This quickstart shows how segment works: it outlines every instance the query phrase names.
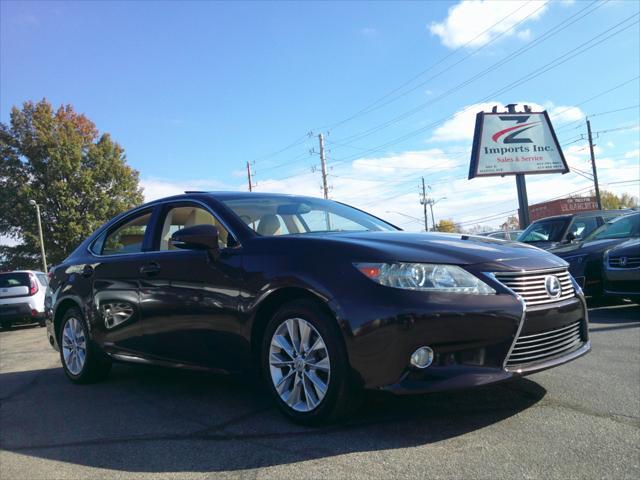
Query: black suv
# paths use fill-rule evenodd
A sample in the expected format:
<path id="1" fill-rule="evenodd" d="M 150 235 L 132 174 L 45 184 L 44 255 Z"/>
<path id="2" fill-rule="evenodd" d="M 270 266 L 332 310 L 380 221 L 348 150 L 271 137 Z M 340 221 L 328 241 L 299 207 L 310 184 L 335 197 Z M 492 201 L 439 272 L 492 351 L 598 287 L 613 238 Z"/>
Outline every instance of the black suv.
<path id="1" fill-rule="evenodd" d="M 518 241 L 531 244 L 539 248 L 548 249 L 555 247 L 561 244 L 570 243 L 574 241 L 583 239 L 597 228 L 603 225 L 607 222 L 621 215 L 632 212 L 630 210 L 602 210 L 598 211 L 592 211 L 548 217 L 534 221 L 518 238 Z"/>

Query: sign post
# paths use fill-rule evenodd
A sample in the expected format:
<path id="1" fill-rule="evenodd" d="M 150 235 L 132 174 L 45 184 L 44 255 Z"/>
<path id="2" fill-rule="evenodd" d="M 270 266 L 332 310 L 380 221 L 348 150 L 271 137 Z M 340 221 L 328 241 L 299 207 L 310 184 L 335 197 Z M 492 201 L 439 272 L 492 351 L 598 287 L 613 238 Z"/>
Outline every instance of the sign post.
<path id="1" fill-rule="evenodd" d="M 529 223 L 528 200 L 527 196 L 525 174 L 568 173 L 569 169 L 546 111 L 533 113 L 528 106 L 524 105 L 524 112 L 519 113 L 515 111 L 516 104 L 508 104 L 506 113 L 498 113 L 496 106 L 491 113 L 480 112 L 477 114 L 469 174 L 469 180 L 475 177 L 515 175 L 518 195 L 520 228 L 526 228 Z"/>

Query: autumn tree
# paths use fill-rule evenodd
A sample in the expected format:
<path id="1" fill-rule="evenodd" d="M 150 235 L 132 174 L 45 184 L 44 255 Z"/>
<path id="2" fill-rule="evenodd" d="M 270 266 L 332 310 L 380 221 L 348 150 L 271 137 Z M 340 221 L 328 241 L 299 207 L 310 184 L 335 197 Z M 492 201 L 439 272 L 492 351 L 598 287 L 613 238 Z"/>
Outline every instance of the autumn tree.
<path id="1" fill-rule="evenodd" d="M 512 215 L 507 218 L 507 219 L 508 220 L 499 227 L 503 230 L 518 230 L 519 228 L 519 220 L 517 216 L 513 215 Z"/>
<path id="2" fill-rule="evenodd" d="M 445 232 L 454 233 L 459 231 L 459 226 L 455 224 L 453 220 L 449 219 L 441 219 L 436 226 L 436 230 L 440 232 Z"/>
<path id="3" fill-rule="evenodd" d="M 34 199 L 41 207 L 42 223 L 47 259 L 50 265 L 61 262 L 84 238 L 111 217 L 140 203 L 144 198 L 138 183 L 139 173 L 127 165 L 123 148 L 111 139 L 108 133 L 99 133 L 94 123 L 68 105 L 55 110 L 45 99 L 37 103 L 25 102 L 21 109 L 14 107 L 11 112 L 9 125 L 0 122 L 0 237 L 6 245 L 0 247 L 0 269 L 25 268 L 41 268 L 36 212 L 29 202 Z M 6 239 L 11 239 L 15 245 L 7 245 Z"/>
<path id="4" fill-rule="evenodd" d="M 629 208 L 638 206 L 638 198 L 631 195 L 627 193 L 623 193 L 619 196 L 612 192 L 604 190 L 600 192 L 603 209 L 618 209 Z M 595 196 L 595 192 L 591 192 L 591 196 Z"/>

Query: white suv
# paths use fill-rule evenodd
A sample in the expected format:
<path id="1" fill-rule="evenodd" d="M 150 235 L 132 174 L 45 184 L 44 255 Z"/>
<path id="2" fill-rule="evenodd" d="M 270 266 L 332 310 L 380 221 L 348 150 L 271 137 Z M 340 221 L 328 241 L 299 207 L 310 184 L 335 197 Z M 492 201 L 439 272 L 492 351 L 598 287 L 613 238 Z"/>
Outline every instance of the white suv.
<path id="1" fill-rule="evenodd" d="M 14 271 L 0 273 L 0 326 L 4 329 L 9 328 L 12 324 L 21 322 L 26 323 L 37 321 L 40 326 L 45 326 L 44 307 L 45 292 L 48 284 L 47 274 L 36 271 Z"/>

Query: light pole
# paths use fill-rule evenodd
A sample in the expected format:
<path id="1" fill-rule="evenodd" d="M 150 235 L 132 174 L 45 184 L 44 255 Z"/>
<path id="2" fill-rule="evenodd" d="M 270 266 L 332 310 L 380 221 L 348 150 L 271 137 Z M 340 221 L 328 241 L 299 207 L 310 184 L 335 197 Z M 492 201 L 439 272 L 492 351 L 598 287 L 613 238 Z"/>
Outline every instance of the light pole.
<path id="1" fill-rule="evenodd" d="M 47 264 L 44 243 L 43 238 L 43 234 L 41 221 L 40 208 L 38 203 L 34 200 L 29 200 L 29 204 L 36 207 L 37 219 L 38 228 L 39 234 L 39 239 L 41 250 L 42 263 L 43 267 L 43 271 L 46 275 L 47 271 Z"/>
<path id="2" fill-rule="evenodd" d="M 436 200 L 430 199 L 426 200 L 430 207 L 432 220 L 433 227 L 433 231 L 437 231 L 434 215 L 433 206 L 437 203 L 442 200 L 444 200 L 448 197 L 442 197 Z"/>

